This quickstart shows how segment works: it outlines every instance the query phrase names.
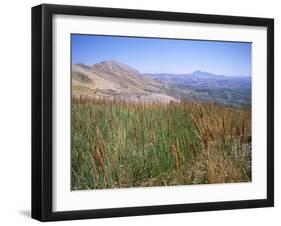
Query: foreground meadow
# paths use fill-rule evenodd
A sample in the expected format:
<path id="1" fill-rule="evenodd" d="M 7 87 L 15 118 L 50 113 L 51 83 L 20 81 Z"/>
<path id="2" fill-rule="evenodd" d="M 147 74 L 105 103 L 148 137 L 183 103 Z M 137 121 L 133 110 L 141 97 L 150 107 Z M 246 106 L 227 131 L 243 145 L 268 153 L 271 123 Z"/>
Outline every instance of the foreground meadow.
<path id="1" fill-rule="evenodd" d="M 217 104 L 197 103 L 186 102 L 165 104 L 157 103 L 134 103 L 118 100 L 92 99 L 83 97 L 72 98 L 72 125 L 71 184 L 72 190 L 149 186 L 223 183 L 242 182 L 251 182 L 251 109 L 229 107 Z"/>

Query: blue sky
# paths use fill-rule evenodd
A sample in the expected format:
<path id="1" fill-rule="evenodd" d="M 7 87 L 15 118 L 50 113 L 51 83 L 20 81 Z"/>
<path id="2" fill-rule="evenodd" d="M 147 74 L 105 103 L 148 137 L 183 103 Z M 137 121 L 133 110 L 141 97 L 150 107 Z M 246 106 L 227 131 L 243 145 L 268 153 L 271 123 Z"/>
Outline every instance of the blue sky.
<path id="1" fill-rule="evenodd" d="M 140 38 L 113 36 L 107 36 L 85 35 L 72 34 L 72 63 L 82 63 L 87 65 L 91 65 L 106 60 L 114 60 L 128 65 L 143 73 L 190 73 L 196 70 L 206 71 L 211 73 L 232 76 L 251 76 L 251 43 L 234 42 L 212 41 L 188 40 L 162 39 L 152 38 Z"/>

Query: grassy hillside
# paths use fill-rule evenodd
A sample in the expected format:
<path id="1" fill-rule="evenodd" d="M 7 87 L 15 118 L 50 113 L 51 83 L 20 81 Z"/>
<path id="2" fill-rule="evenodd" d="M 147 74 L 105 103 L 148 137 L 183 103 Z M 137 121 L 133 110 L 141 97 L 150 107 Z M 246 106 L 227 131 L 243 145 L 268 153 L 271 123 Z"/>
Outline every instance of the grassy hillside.
<path id="1" fill-rule="evenodd" d="M 186 102 L 165 104 L 149 103 L 133 103 L 117 100 L 101 100 L 78 97 L 72 99 L 72 186 L 72 190 L 125 187 L 175 185 L 221 183 L 251 181 L 251 108 L 233 108 L 216 104 L 190 103 Z"/>

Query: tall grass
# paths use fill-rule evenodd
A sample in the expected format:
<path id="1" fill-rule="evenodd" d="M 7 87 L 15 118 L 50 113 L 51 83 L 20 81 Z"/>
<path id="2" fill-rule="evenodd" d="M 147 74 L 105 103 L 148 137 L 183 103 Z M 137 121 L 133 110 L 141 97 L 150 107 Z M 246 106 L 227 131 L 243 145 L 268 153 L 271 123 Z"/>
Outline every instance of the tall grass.
<path id="1" fill-rule="evenodd" d="M 218 104 L 196 103 L 185 102 L 164 104 L 158 103 L 146 103 L 128 102 L 120 100 L 110 100 L 89 98 L 80 96 L 72 99 L 72 190 L 144 186 L 154 186 L 215 183 L 244 182 L 251 180 L 251 109 L 226 107 Z"/>

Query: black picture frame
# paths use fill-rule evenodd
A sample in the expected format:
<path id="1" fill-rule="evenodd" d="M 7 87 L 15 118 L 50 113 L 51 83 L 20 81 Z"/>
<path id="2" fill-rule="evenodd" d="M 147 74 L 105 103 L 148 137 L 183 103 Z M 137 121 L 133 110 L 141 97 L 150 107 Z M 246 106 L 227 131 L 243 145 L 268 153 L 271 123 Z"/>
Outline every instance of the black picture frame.
<path id="1" fill-rule="evenodd" d="M 266 18 L 240 17 L 234 16 L 210 15 L 170 12 L 152 11 L 126 9 L 55 5 L 43 4 L 32 8 L 32 218 L 42 221 L 71 220 L 76 219 L 118 217 L 127 216 L 159 214 L 202 211 L 238 209 L 264 207 L 269 207 L 274 206 L 274 20 Z M 53 119 L 52 116 L 53 106 L 52 59 L 52 19 L 55 14 L 123 18 L 189 22 L 236 25 L 261 26 L 267 28 L 267 140 L 267 198 L 265 199 L 217 202 L 186 204 L 177 204 L 153 206 L 84 210 L 78 210 L 58 212 L 53 212 L 52 207 L 52 128 Z"/>

